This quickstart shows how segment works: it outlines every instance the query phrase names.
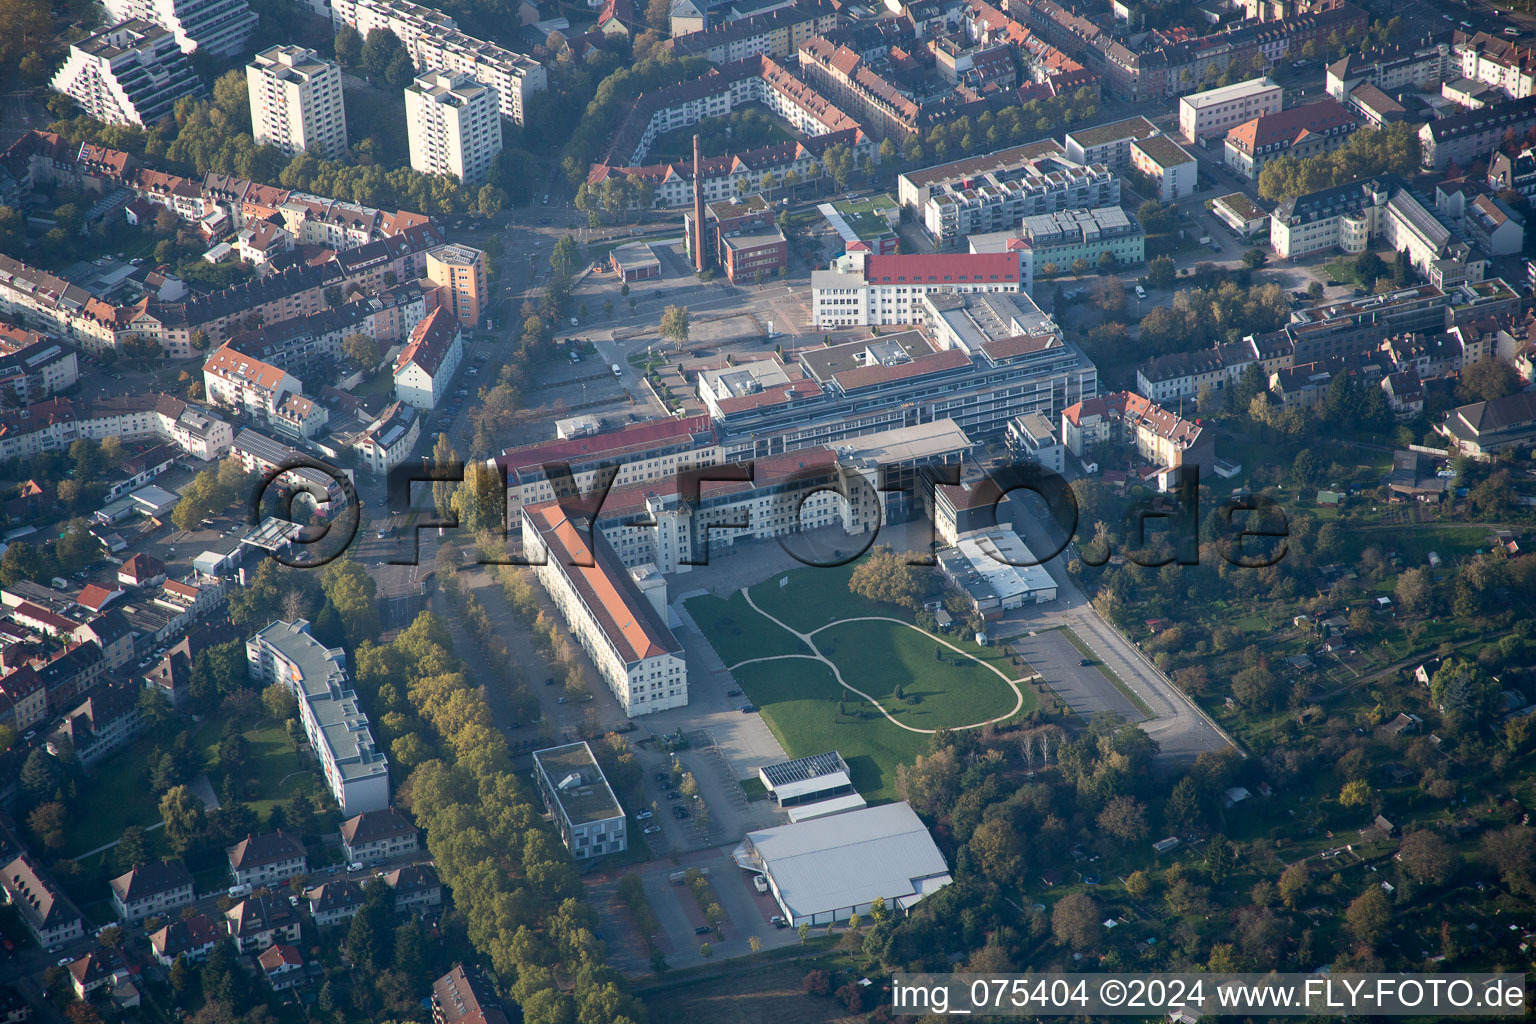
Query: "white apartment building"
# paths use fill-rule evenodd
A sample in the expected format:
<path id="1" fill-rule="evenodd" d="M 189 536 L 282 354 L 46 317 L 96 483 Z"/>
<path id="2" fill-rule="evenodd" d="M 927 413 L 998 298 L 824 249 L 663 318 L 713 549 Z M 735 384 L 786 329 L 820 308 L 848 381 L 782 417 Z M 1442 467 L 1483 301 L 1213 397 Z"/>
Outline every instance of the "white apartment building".
<path id="1" fill-rule="evenodd" d="M 433 410 L 446 394 L 452 378 L 462 358 L 463 346 L 460 324 L 450 308 L 440 306 L 414 327 L 408 342 L 396 358 L 393 373 L 396 398 L 420 410 Z"/>
<path id="2" fill-rule="evenodd" d="M 235 435 L 229 422 L 168 395 L 136 394 L 100 400 L 77 408 L 69 399 L 55 399 L 32 404 L 25 414 L 11 413 L 0 417 L 0 460 L 31 457 L 46 452 L 65 451 L 73 441 L 82 438 L 97 440 L 113 435 L 126 443 L 165 441 L 206 462 L 220 458 L 230 450 Z"/>
<path id="3" fill-rule="evenodd" d="M 1017 253 L 872 255 L 862 243 L 856 243 L 828 269 L 812 272 L 813 326 L 819 329 L 850 326 L 907 325 L 924 322 L 920 298 L 931 291 L 978 292 L 1020 292 L 1023 284 Z"/>
<path id="4" fill-rule="evenodd" d="M 1073 209 L 1082 209 L 1118 205 L 1120 198 L 1121 177 L 1102 164 L 1078 165 L 1056 155 L 1025 160 L 1006 168 L 930 184 L 920 209 L 923 225 L 940 246 L 955 245 L 970 235 L 1015 228 L 1023 217 Z"/>
<path id="5" fill-rule="evenodd" d="M 1161 131 L 1146 118 L 1138 116 L 1068 133 L 1064 138 L 1066 156 L 1078 164 L 1103 164 L 1116 173 L 1122 173 L 1131 162 L 1131 143 L 1162 135 Z"/>
<path id="6" fill-rule="evenodd" d="M 360 433 L 352 444 L 362 468 L 377 476 L 386 476 L 390 470 L 403 463 L 413 452 L 420 438 L 422 418 L 414 407 L 402 401 L 396 401 L 389 406 Z"/>
<path id="7" fill-rule="evenodd" d="M 1536 95 L 1536 50 L 1513 41 L 1480 32 L 1473 35 L 1458 33 L 1452 57 L 1462 78 L 1495 87 L 1514 100 Z"/>
<path id="8" fill-rule="evenodd" d="M 465 75 L 431 72 L 420 76 L 404 90 L 411 168 L 425 174 L 441 174 L 456 178 L 467 186 L 484 182 L 492 160 L 502 149 L 501 125 L 495 91 Z"/>
<path id="9" fill-rule="evenodd" d="M 246 69 L 253 135 L 258 143 L 274 146 L 290 156 L 303 151 L 328 160 L 339 159 L 347 149 L 347 133 L 340 66 L 319 56 L 311 49 L 290 44 L 272 46 L 258 53 Z"/>
<path id="10" fill-rule="evenodd" d="M 173 34 L 181 50 L 189 54 L 196 50 L 222 57 L 242 56 L 258 22 L 258 15 L 249 9 L 247 0 L 102 0 L 113 21 L 141 19 L 158 25 Z"/>
<path id="11" fill-rule="evenodd" d="M 225 344 L 211 354 L 203 367 L 205 393 L 209 402 L 241 412 L 262 422 L 272 422 L 286 395 L 302 394 L 302 381 L 281 368 L 240 352 Z"/>
<path id="12" fill-rule="evenodd" d="M 70 97 L 89 115 L 107 123 L 150 126 L 170 114 L 176 101 L 183 96 L 201 96 L 204 86 L 193 72 L 174 36 L 168 30 L 142 19 L 121 22 L 71 45 L 67 60 L 51 80 L 50 89 Z"/>
<path id="13" fill-rule="evenodd" d="M 301 722 L 321 766 L 326 785 L 346 816 L 387 809 L 390 803 L 390 789 L 386 756 L 373 740 L 367 717 L 350 685 L 344 650 L 326 648 L 310 634 L 308 621 L 299 619 L 291 621 L 275 620 L 245 643 L 250 678 L 262 685 L 280 681 L 291 688 L 298 702 Z"/>
<path id="14" fill-rule="evenodd" d="M 467 75 L 494 90 L 502 117 L 523 125 L 528 98 L 547 89 L 547 77 L 544 67 L 536 60 L 458 31 L 455 20 L 446 14 L 403 0 L 335 0 L 330 9 L 335 26 L 350 25 L 364 36 L 376 28 L 388 29 L 401 40 L 417 71 Z"/>
<path id="15" fill-rule="evenodd" d="M 1190 143 L 1217 136 L 1256 117 L 1281 111 L 1283 103 L 1283 88 L 1267 77 L 1261 77 L 1182 97 L 1179 102 L 1179 124 L 1182 137 Z"/>
<path id="16" fill-rule="evenodd" d="M 629 718 L 688 704 L 687 667 L 681 644 L 666 624 L 666 585 L 653 565 L 648 574 L 638 567 L 633 576 L 600 531 L 577 528 L 556 501 L 521 508 L 522 540 L 525 555 L 571 632 Z"/>

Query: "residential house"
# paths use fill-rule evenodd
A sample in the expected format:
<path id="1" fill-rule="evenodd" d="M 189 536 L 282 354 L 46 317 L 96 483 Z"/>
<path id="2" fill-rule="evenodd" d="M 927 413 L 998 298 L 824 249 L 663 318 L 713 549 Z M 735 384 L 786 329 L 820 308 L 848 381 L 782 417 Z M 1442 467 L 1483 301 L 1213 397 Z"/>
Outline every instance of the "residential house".
<path id="1" fill-rule="evenodd" d="M 442 899 L 441 883 L 435 866 L 429 863 L 406 865 L 386 873 L 385 882 L 393 889 L 395 910 L 397 914 L 421 913 L 441 905 Z"/>
<path id="2" fill-rule="evenodd" d="M 345 821 L 339 829 L 344 854 L 349 862 L 368 864 L 416 852 L 419 848 L 419 831 L 397 809 L 390 807 L 383 810 L 364 812 Z"/>
<path id="3" fill-rule="evenodd" d="M 285 943 L 280 943 L 267 947 L 258 958 L 258 963 L 267 981 L 274 991 L 283 991 L 301 984 L 305 979 L 305 963 L 302 955 L 295 946 Z"/>
<path id="4" fill-rule="evenodd" d="M 84 935 L 84 919 L 76 907 L 28 855 L 24 853 L 0 867 L 0 887 L 6 902 L 16 909 L 25 927 L 39 945 L 46 948 L 72 941 Z"/>
<path id="5" fill-rule="evenodd" d="M 153 957 L 168 970 L 178 958 L 184 957 L 194 963 L 199 963 L 206 959 L 216 943 L 227 935 L 227 926 L 225 921 L 201 913 L 187 918 L 178 917 L 149 935 Z"/>
<path id="6" fill-rule="evenodd" d="M 136 923 L 148 917 L 166 914 L 194 901 L 194 885 L 192 875 L 179 859 L 167 859 L 148 863 L 111 880 L 112 902 L 120 918 L 127 923 Z"/>
<path id="7" fill-rule="evenodd" d="M 307 891 L 305 895 L 308 901 L 311 916 L 317 926 L 328 927 L 347 921 L 361 909 L 365 902 L 363 886 L 357 882 L 349 879 L 341 879 L 328 882 Z"/>
<path id="8" fill-rule="evenodd" d="M 293 876 L 307 872 L 307 855 L 302 842 L 279 829 L 275 832 L 252 836 L 226 849 L 229 866 L 236 883 L 256 886 L 280 884 Z"/>
<path id="9" fill-rule="evenodd" d="M 230 933 L 240 953 L 248 953 L 264 950 L 277 943 L 298 941 L 300 934 L 300 920 L 283 897 L 275 895 L 249 896 L 230 908 L 225 914 Z"/>

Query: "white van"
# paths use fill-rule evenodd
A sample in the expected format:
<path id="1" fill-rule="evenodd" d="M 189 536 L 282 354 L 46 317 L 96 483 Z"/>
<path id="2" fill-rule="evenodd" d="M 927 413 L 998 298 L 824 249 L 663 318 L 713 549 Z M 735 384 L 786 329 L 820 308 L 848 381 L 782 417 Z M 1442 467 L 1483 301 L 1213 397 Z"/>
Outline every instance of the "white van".
<path id="1" fill-rule="evenodd" d="M 764 876 L 759 874 L 753 876 L 753 881 L 754 887 L 758 893 L 766 893 L 768 890 L 768 885 Z"/>
<path id="2" fill-rule="evenodd" d="M 227 891 L 227 896 L 233 899 L 242 898 L 250 895 L 252 891 L 252 887 L 248 884 L 242 884 L 230 887 Z"/>
<path id="3" fill-rule="evenodd" d="M 622 371 L 619 364 L 612 364 L 611 367 L 612 374 L 617 378 L 622 376 Z"/>
<path id="4" fill-rule="evenodd" d="M 1147 294 L 1143 286 L 1139 285 L 1135 285 L 1135 293 L 1138 300 L 1146 300 Z"/>

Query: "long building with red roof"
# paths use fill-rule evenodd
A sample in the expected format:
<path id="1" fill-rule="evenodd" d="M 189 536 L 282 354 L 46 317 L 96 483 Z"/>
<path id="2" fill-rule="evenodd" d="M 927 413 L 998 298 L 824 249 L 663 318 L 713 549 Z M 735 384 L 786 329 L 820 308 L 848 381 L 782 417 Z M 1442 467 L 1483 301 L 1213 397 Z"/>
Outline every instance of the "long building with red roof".
<path id="1" fill-rule="evenodd" d="M 920 297 L 931 291 L 1018 293 L 1022 288 L 1022 271 L 1017 253 L 959 253 L 872 255 L 864 244 L 855 242 L 829 270 L 812 272 L 813 326 L 820 329 L 854 326 L 905 325 L 922 323 Z"/>

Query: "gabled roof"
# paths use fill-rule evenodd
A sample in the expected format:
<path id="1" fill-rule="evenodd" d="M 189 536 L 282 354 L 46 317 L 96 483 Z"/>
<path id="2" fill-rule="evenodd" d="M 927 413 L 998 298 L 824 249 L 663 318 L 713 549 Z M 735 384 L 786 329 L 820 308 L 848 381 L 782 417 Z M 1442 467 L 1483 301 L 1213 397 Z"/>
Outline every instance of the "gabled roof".
<path id="1" fill-rule="evenodd" d="M 394 373 L 397 377 L 408 365 L 414 363 L 430 376 L 435 376 L 454 341 L 459 336 L 460 325 L 456 316 L 445 306 L 439 306 L 413 329 L 408 343 L 396 358 Z"/>
<path id="2" fill-rule="evenodd" d="M 122 903 L 127 904 L 193 885 L 192 874 L 179 859 L 151 862 L 112 879 L 110 885 L 115 895 Z"/>
<path id="3" fill-rule="evenodd" d="M 226 850 L 230 865 L 233 870 L 242 870 L 263 865 L 304 857 L 306 852 L 302 842 L 280 830 L 258 836 L 250 836 Z"/>
<path id="4" fill-rule="evenodd" d="M 349 846 L 357 846 L 384 839 L 416 834 L 417 830 L 394 806 L 383 810 L 363 812 L 343 822 L 339 830 L 343 842 Z"/>

